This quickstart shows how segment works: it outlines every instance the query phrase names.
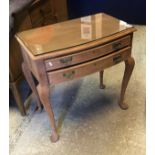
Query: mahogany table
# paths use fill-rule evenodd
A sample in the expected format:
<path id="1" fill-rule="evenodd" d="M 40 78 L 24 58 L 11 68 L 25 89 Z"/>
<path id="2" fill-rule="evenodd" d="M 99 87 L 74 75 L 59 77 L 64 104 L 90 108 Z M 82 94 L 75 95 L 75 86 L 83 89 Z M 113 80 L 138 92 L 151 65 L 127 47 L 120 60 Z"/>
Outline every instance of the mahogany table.
<path id="1" fill-rule="evenodd" d="M 20 45 L 23 57 L 22 69 L 27 80 L 36 98 L 37 102 L 38 108 L 41 109 L 41 105 L 43 105 L 49 117 L 51 125 L 52 130 L 51 139 L 52 142 L 56 142 L 59 137 L 56 130 L 54 115 L 51 104 L 49 98 L 50 90 L 49 86 L 52 85 L 82 77 L 96 72 L 100 72 L 100 88 L 104 88 L 103 77 L 104 69 L 115 65 L 121 62 L 125 62 L 125 69 L 123 78 L 119 102 L 119 106 L 123 109 L 127 109 L 129 107 L 123 102 L 126 89 L 131 75 L 134 67 L 134 60 L 131 56 L 131 52 L 133 33 L 136 29 L 132 26 L 123 21 L 117 19 L 103 13 L 97 14 L 68 21 L 60 23 L 24 31 L 15 35 Z M 34 77 L 38 81 L 38 87 L 35 81 L 34 83 Z"/>

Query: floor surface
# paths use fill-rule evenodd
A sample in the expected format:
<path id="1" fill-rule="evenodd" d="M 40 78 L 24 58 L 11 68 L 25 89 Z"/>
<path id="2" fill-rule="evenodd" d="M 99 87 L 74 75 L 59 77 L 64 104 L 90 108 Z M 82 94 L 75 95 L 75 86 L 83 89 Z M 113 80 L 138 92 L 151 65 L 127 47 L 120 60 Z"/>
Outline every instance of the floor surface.
<path id="1" fill-rule="evenodd" d="M 54 111 L 60 136 L 60 140 L 56 143 L 51 143 L 49 139 L 50 133 L 50 124 L 46 112 L 37 113 L 33 113 L 35 101 L 31 95 L 26 102 L 27 104 L 31 104 L 31 106 L 26 117 L 22 117 L 16 107 L 10 107 L 10 131 L 9 135 L 10 139 L 10 155 L 145 155 L 145 87 L 145 50 L 146 52 L 145 43 L 145 26 L 136 26 L 138 31 L 134 34 L 133 49 L 133 56 L 135 59 L 136 65 L 127 89 L 125 97 L 125 101 L 130 105 L 129 109 L 125 111 L 120 109 L 117 103 L 120 91 L 121 82 L 125 65 L 122 63 L 106 70 L 104 76 L 104 82 L 107 88 L 103 90 L 99 89 L 99 77 L 98 72 L 89 76 L 66 83 L 60 84 L 55 86 L 51 99 L 53 103 Z"/>

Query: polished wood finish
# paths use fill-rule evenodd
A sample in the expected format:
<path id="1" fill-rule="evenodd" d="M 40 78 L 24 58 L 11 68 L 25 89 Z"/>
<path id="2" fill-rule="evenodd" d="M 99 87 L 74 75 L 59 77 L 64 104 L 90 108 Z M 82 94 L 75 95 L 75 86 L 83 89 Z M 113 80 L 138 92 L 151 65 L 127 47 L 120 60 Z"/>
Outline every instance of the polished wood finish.
<path id="1" fill-rule="evenodd" d="M 105 69 L 112 66 L 124 61 L 126 65 L 123 79 L 121 91 L 119 104 L 122 109 L 126 109 L 126 106 L 123 101 L 125 93 L 134 65 L 134 61 L 131 56 L 132 38 L 135 28 L 128 24 L 124 22 L 104 14 L 97 14 L 95 15 L 58 24 L 48 26 L 23 32 L 16 35 L 16 37 L 21 47 L 23 57 L 24 61 L 23 64 L 32 75 L 37 79 L 38 83 L 37 89 L 39 97 L 49 117 L 51 125 L 52 130 L 51 141 L 56 142 L 59 137 L 57 133 L 56 128 L 54 117 L 53 109 L 49 99 L 50 91 L 50 85 L 54 86 L 56 84 L 67 81 L 82 77 L 99 71 L 100 84 L 100 88 L 104 88 L 103 81 L 103 74 Z M 82 31 L 81 26 L 84 22 L 88 24 Z M 27 80 L 31 83 L 32 78 L 27 76 Z M 36 93 L 36 90 L 32 92 Z M 69 34 L 69 32 L 74 34 Z"/>
<path id="2" fill-rule="evenodd" d="M 52 131 L 51 137 L 50 138 L 52 142 L 56 142 L 57 141 L 59 137 L 57 133 L 56 128 L 55 122 L 54 115 L 50 101 L 49 97 L 50 98 L 49 94 L 50 96 L 50 92 L 49 88 L 50 89 L 48 85 L 44 83 L 40 83 L 38 87 L 38 92 L 41 100 L 47 113 L 49 117 Z"/>
<path id="3" fill-rule="evenodd" d="M 128 57 L 128 58 L 125 62 L 125 68 L 124 75 L 122 83 L 121 92 L 119 104 L 122 109 L 124 110 L 128 109 L 128 105 L 127 104 L 123 102 L 126 89 L 132 73 L 135 63 L 134 59 L 132 57 Z"/>
<path id="4" fill-rule="evenodd" d="M 65 54 L 67 49 L 72 51 L 72 48 L 75 48 L 77 52 L 77 46 L 81 47 L 88 46 L 88 43 L 97 45 L 98 42 L 98 44 L 102 44 L 104 39 L 108 39 L 109 36 L 111 39 L 111 35 L 116 34 L 118 33 L 120 36 L 117 38 L 121 37 L 121 31 L 124 38 L 124 34 L 125 35 L 123 31 L 127 32 L 130 31 L 131 33 L 134 28 L 130 25 L 126 23 L 116 19 L 113 17 L 109 16 L 105 16 L 101 14 L 103 16 L 98 16 L 98 14 L 90 16 L 84 18 L 80 18 L 55 24 L 37 28 L 36 29 L 32 29 L 28 31 L 24 31 L 19 34 L 18 37 L 22 39 L 23 42 L 31 52 L 34 56 L 36 56 L 43 55 L 48 53 L 52 54 L 56 54 L 60 51 Z M 100 31 L 97 29 L 96 24 L 100 25 L 101 27 Z M 122 45 L 116 43 L 115 48 L 116 48 Z M 87 22 L 86 18 L 90 18 L 90 22 Z M 128 42 L 128 39 L 125 41 Z M 112 41 L 110 38 L 110 42 Z M 60 56 L 59 53 L 58 56 Z M 109 21 L 111 22 L 106 22 Z"/>

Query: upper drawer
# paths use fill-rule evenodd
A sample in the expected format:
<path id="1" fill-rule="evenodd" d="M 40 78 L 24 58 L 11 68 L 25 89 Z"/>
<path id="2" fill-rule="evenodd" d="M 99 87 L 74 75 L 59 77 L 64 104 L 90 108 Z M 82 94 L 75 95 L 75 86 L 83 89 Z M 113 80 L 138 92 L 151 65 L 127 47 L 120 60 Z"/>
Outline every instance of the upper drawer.
<path id="1" fill-rule="evenodd" d="M 115 51 L 127 46 L 131 44 L 131 37 L 130 35 L 116 40 L 107 44 L 99 46 L 99 47 L 94 48 L 80 52 L 79 52 L 75 54 L 69 54 L 71 55 L 56 58 L 52 58 L 47 60 L 45 60 L 45 67 L 47 71 L 53 70 L 66 67 L 69 66 L 73 66 L 71 65 L 77 64 L 91 60 L 102 56 Z"/>

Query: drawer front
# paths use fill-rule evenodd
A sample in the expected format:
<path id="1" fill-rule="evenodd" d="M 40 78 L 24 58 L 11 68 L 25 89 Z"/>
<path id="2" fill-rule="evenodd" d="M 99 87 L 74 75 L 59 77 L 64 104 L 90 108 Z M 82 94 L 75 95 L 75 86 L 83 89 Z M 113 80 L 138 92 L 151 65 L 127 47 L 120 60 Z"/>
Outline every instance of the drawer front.
<path id="1" fill-rule="evenodd" d="M 67 55 L 69 56 L 60 57 L 52 59 L 49 59 L 45 61 L 45 67 L 47 71 L 53 70 L 61 68 L 66 68 L 64 67 L 70 66 L 87 61 L 97 58 L 112 52 L 120 49 L 129 45 L 130 45 L 131 41 L 131 37 L 129 36 L 127 36 L 112 42 L 105 45 L 100 46 L 92 49 L 81 52 L 75 54 Z"/>
<path id="2" fill-rule="evenodd" d="M 62 82 L 67 81 L 84 76 L 102 70 L 104 68 L 106 68 L 114 65 L 122 61 L 127 59 L 130 56 L 131 52 L 131 48 L 129 47 L 127 47 L 121 50 L 116 53 L 113 53 L 106 56 L 104 56 L 95 60 L 71 67 L 69 67 L 65 69 L 61 69 L 56 71 L 52 71 L 47 73 L 49 81 L 52 84 L 56 84 Z"/>

